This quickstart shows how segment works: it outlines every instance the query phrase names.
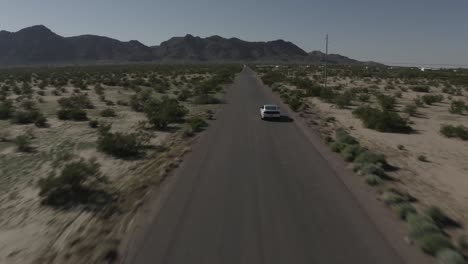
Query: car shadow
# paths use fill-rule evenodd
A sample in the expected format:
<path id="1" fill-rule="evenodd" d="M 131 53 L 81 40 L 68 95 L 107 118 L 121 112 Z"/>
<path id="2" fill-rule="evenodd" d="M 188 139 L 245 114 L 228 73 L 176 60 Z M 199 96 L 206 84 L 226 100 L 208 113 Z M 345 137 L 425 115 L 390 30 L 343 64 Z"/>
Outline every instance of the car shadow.
<path id="1" fill-rule="evenodd" d="M 288 116 L 282 116 L 278 118 L 265 118 L 262 120 L 270 122 L 287 123 L 294 122 L 294 119 L 293 119 Z"/>

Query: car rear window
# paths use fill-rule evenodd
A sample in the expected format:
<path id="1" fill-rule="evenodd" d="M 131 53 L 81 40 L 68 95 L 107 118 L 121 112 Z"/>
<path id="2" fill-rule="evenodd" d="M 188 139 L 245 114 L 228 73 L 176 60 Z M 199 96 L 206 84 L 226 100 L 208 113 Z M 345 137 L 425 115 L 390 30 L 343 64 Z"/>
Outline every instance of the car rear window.
<path id="1" fill-rule="evenodd" d="M 265 106 L 265 109 L 271 111 L 276 111 L 277 109 L 277 107 L 275 106 Z"/>

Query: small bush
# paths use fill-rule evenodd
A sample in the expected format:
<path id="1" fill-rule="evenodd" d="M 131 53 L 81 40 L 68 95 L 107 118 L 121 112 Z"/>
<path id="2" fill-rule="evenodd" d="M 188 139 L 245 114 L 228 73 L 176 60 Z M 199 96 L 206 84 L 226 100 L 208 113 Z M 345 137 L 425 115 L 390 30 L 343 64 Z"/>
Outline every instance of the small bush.
<path id="1" fill-rule="evenodd" d="M 21 136 L 17 136 L 14 140 L 14 142 L 17 147 L 18 151 L 23 152 L 29 152 L 32 150 L 31 143 L 31 139 L 29 136 L 25 135 L 19 135 Z"/>
<path id="2" fill-rule="evenodd" d="M 402 220 L 406 220 L 410 215 L 415 214 L 417 213 L 416 209 L 409 203 L 402 203 L 394 206 L 394 208 L 398 215 Z"/>
<path id="3" fill-rule="evenodd" d="M 426 253 L 432 256 L 436 255 L 439 251 L 446 249 L 453 249 L 454 247 L 449 238 L 448 238 L 441 233 L 431 233 L 426 235 L 425 235 L 420 239 L 417 241 L 417 245 Z"/>
<path id="4" fill-rule="evenodd" d="M 115 111 L 113 109 L 109 108 L 102 110 L 100 113 L 101 116 L 104 117 L 115 117 L 116 115 Z"/>
<path id="5" fill-rule="evenodd" d="M 454 100 L 453 102 L 452 100 L 449 110 L 449 112 L 454 114 L 458 114 L 462 115 L 467 108 L 465 107 L 467 107 L 464 101 L 462 101 Z"/>
<path id="6" fill-rule="evenodd" d="M 348 91 L 345 92 L 340 94 L 339 94 L 335 97 L 334 102 L 338 107 L 338 108 L 343 109 L 347 108 L 352 105 L 353 95 Z"/>
<path id="7" fill-rule="evenodd" d="M 377 175 L 371 174 L 369 174 L 365 176 L 365 182 L 370 185 L 372 186 L 376 186 L 381 184 L 383 182 L 381 177 Z"/>
<path id="8" fill-rule="evenodd" d="M 396 98 L 392 96 L 382 95 L 381 95 L 377 97 L 378 102 L 380 106 L 383 111 L 394 111 L 396 104 Z"/>
<path id="9" fill-rule="evenodd" d="M 452 249 L 443 249 L 439 251 L 438 251 L 436 256 L 437 258 L 437 263 L 440 264 L 466 264 L 466 262 L 463 256 L 459 253 Z"/>
<path id="10" fill-rule="evenodd" d="M 345 129 L 341 128 L 339 128 L 335 131 L 335 135 L 336 141 L 341 143 L 346 144 L 353 145 L 358 144 L 358 141 L 348 133 Z"/>
<path id="11" fill-rule="evenodd" d="M 183 106 L 175 99 L 164 96 L 161 100 L 153 99 L 146 104 L 144 111 L 147 117 L 149 122 L 155 127 L 159 129 L 163 129 L 167 128 L 168 124 L 172 123 L 181 122 L 185 116 L 189 111 Z"/>
<path id="12" fill-rule="evenodd" d="M 89 127 L 93 128 L 97 128 L 99 125 L 99 121 L 97 120 L 90 120 L 88 124 L 89 124 Z"/>
<path id="13" fill-rule="evenodd" d="M 34 122 L 35 126 L 39 128 L 43 128 L 48 127 L 47 120 L 47 118 L 41 114 L 37 116 Z"/>
<path id="14" fill-rule="evenodd" d="M 198 132 L 204 129 L 208 124 L 205 120 L 199 117 L 193 117 L 189 119 L 188 118 L 187 122 L 191 128 L 194 132 Z"/>
<path id="15" fill-rule="evenodd" d="M 419 161 L 424 162 L 428 162 L 428 160 L 426 156 L 424 155 L 420 155 L 417 157 Z"/>
<path id="16" fill-rule="evenodd" d="M 355 144 L 353 145 L 347 145 L 342 149 L 341 153 L 346 162 L 350 162 L 354 161 L 354 160 L 363 150 L 359 145 Z"/>
<path id="17" fill-rule="evenodd" d="M 442 125 L 440 130 L 441 134 L 449 138 L 457 137 L 463 140 L 467 141 L 468 139 L 468 128 L 462 125 L 457 126 L 449 125 Z"/>
<path id="18" fill-rule="evenodd" d="M 458 238 L 458 244 L 461 249 L 466 251 L 467 249 L 468 251 L 468 236 L 464 234 L 462 235 Z"/>
<path id="19" fill-rule="evenodd" d="M 125 133 L 117 132 L 113 133 L 109 131 L 112 126 L 103 124 L 99 128 L 99 132 L 100 134 L 98 138 L 97 145 L 98 150 L 108 154 L 119 158 L 123 158 L 136 157 L 141 155 L 143 147 L 150 138 L 145 138 L 141 135 L 136 133 Z"/>
<path id="20" fill-rule="evenodd" d="M 361 94 L 358 96 L 358 100 L 362 102 L 369 102 L 370 98 L 370 95 L 368 94 Z"/>
<path id="21" fill-rule="evenodd" d="M 20 111 L 16 111 L 13 115 L 11 121 L 12 123 L 17 124 L 28 124 L 35 123 L 39 119 L 39 123 L 45 118 L 39 110 L 33 109 L 34 110 Z"/>
<path id="22" fill-rule="evenodd" d="M 86 111 L 85 111 L 81 109 L 62 109 L 57 112 L 57 117 L 61 120 L 83 121 L 89 120 L 88 119 L 87 115 Z"/>
<path id="23" fill-rule="evenodd" d="M 411 87 L 412 90 L 416 92 L 428 93 L 430 92 L 430 88 L 425 86 L 414 86 L 416 87 Z"/>
<path id="24" fill-rule="evenodd" d="M 407 203 L 409 199 L 406 197 L 398 193 L 392 192 L 385 192 L 383 195 L 383 201 L 388 205 L 395 205 L 405 203 Z"/>
<path id="25" fill-rule="evenodd" d="M 14 107 L 13 102 L 9 100 L 5 100 L 0 102 L 0 120 L 4 119 L 8 119 L 13 115 L 14 111 Z"/>
<path id="26" fill-rule="evenodd" d="M 353 111 L 354 115 L 361 119 L 365 127 L 376 130 L 382 132 L 404 133 L 408 133 L 412 131 L 412 128 L 408 125 L 408 121 L 400 116 L 395 112 L 387 110 L 382 110 L 374 108 L 367 106 L 362 106 Z"/>
<path id="27" fill-rule="evenodd" d="M 94 108 L 94 107 L 89 98 L 85 95 L 72 95 L 71 97 L 58 99 L 58 102 L 61 107 L 65 109 L 90 109 Z"/>
<path id="28" fill-rule="evenodd" d="M 431 105 L 435 103 L 439 103 L 443 101 L 444 98 L 443 95 L 425 95 L 421 97 L 423 102 L 428 105 Z"/>
<path id="29" fill-rule="evenodd" d="M 400 144 L 401 145 L 399 145 L 396 147 L 400 150 L 405 150 L 405 147 L 404 146 Z"/>
<path id="30" fill-rule="evenodd" d="M 439 233 L 441 232 L 439 228 L 437 226 L 432 220 L 432 219 L 426 216 L 416 215 L 417 214 L 413 214 L 408 216 L 407 220 L 409 224 L 409 234 L 410 238 L 414 240 L 418 240 L 427 235 L 428 234 L 435 233 Z"/>
<path id="31" fill-rule="evenodd" d="M 212 95 L 208 94 L 200 94 L 202 95 L 198 95 L 193 98 L 193 103 L 196 104 L 219 104 L 221 101 L 217 98 Z"/>
<path id="32" fill-rule="evenodd" d="M 385 176 L 385 173 L 381 165 L 379 164 L 369 163 L 366 163 L 358 165 L 358 169 L 362 175 L 370 175 Z"/>
<path id="33" fill-rule="evenodd" d="M 53 206 L 60 207 L 71 206 L 79 204 L 96 205 L 103 205 L 109 203 L 109 196 L 101 188 L 106 182 L 106 178 L 100 173 L 99 164 L 94 161 L 90 161 L 81 160 L 66 164 L 58 177 L 51 175 L 39 181 L 40 195 L 43 199 L 41 203 Z"/>
<path id="34" fill-rule="evenodd" d="M 417 112 L 418 108 L 416 104 L 408 104 L 410 105 L 406 105 L 403 110 L 406 113 L 410 116 L 416 116 L 417 114 Z"/>
<path id="35" fill-rule="evenodd" d="M 358 164 L 375 164 L 383 166 L 387 165 L 387 162 L 385 157 L 383 154 L 379 154 L 369 151 L 363 151 L 357 156 L 354 162 Z"/>
<path id="36" fill-rule="evenodd" d="M 424 210 L 424 214 L 432 219 L 436 225 L 442 228 L 446 226 L 451 224 L 453 222 L 448 216 L 444 214 L 440 208 L 433 206 L 430 207 Z"/>

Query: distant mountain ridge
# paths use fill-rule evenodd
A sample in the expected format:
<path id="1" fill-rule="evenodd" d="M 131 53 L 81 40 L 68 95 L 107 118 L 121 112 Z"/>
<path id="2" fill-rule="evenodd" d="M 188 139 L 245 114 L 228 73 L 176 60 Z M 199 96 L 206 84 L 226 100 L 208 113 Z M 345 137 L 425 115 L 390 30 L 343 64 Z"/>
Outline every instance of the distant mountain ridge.
<path id="1" fill-rule="evenodd" d="M 187 35 L 183 37 L 175 37 L 163 42 L 158 46 L 149 47 L 135 40 L 124 42 L 107 37 L 92 35 L 83 35 L 71 37 L 63 37 L 53 32 L 42 24 L 23 29 L 16 32 L 0 31 L 0 66 L 62 64 L 145 62 L 174 63 L 181 62 L 195 63 L 200 62 L 250 62 L 293 63 L 323 63 L 326 55 L 318 51 L 306 52 L 291 42 L 280 40 L 261 42 L 250 42 L 235 38 L 226 38 L 215 36 L 204 38 Z M 358 64 L 362 62 L 337 54 L 333 54 L 328 57 L 328 63 L 345 64 Z"/>

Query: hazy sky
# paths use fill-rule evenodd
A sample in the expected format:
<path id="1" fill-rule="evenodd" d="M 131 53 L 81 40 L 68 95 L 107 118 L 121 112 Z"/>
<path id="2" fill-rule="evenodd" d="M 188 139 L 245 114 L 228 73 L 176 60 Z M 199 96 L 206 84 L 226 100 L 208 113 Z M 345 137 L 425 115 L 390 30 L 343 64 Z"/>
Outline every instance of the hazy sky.
<path id="1" fill-rule="evenodd" d="M 0 30 L 16 31 L 27 26 L 43 24 L 62 36 L 71 36 L 89 33 L 125 40 L 136 39 L 148 45 L 156 45 L 173 36 L 181 36 L 188 33 L 204 37 L 216 34 L 225 37 L 238 37 L 242 39 L 259 41 L 281 39 L 289 40 L 307 51 L 316 50 L 324 50 L 324 37 L 327 32 L 330 36 L 330 52 L 342 54 L 360 60 L 372 60 L 386 63 L 397 62 L 468 65 L 468 0 L 280 0 L 239 0 L 235 1 L 221 0 L 80 0 L 0 0 Z"/>

